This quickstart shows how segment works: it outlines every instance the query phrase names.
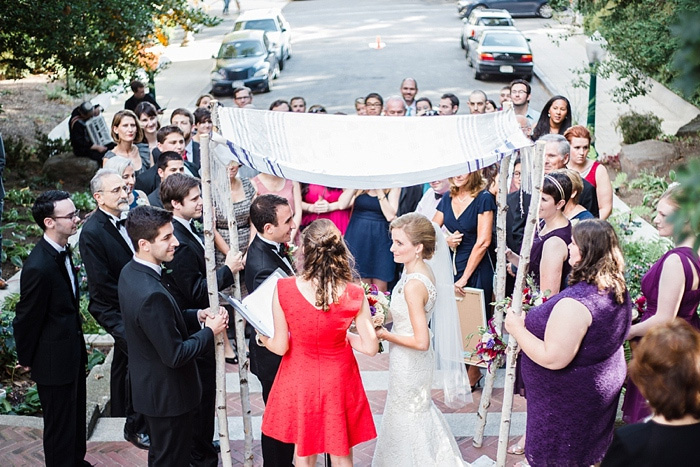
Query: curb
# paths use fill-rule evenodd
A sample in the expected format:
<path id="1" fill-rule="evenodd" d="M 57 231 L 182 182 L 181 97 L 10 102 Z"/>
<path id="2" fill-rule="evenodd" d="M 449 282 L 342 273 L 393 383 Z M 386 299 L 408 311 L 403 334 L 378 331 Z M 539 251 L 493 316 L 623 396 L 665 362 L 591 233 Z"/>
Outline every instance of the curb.
<path id="1" fill-rule="evenodd" d="M 552 96 L 558 95 L 559 93 L 556 87 L 552 81 L 543 72 L 539 66 L 535 64 L 533 67 L 533 73 L 539 80 L 543 85 L 548 92 Z"/>

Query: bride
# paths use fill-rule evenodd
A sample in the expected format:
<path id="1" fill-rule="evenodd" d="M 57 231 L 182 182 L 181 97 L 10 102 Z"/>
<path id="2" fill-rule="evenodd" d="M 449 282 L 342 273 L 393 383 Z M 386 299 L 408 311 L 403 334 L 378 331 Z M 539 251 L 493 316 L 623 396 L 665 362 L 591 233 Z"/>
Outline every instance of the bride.
<path id="1" fill-rule="evenodd" d="M 465 464 L 447 422 L 430 398 L 433 381 L 441 382 L 446 405 L 453 408 L 461 407 L 472 400 L 465 368 L 447 244 L 436 226 L 423 215 L 411 213 L 399 217 L 390 224 L 394 261 L 404 265 L 403 275 L 393 290 L 391 304 L 393 327 L 391 332 L 381 327 L 377 332 L 378 337 L 391 343 L 388 394 L 372 465 L 376 467 L 387 466 L 461 466 Z M 431 343 L 431 330 L 435 334 Z"/>

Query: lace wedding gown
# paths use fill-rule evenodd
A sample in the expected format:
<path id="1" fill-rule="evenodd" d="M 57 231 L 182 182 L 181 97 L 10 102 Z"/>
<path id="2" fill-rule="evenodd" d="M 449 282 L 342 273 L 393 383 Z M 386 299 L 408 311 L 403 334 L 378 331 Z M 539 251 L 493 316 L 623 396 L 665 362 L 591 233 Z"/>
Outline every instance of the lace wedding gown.
<path id="1" fill-rule="evenodd" d="M 431 391 L 435 361 L 432 346 L 425 352 L 393 344 L 390 349 L 389 380 L 388 393 L 372 464 L 375 467 L 386 467 L 436 466 L 445 467 L 466 465 L 444 416 L 436 407 L 431 398 Z M 408 308 L 403 292 L 405 284 L 410 280 L 420 280 L 426 287 L 430 296 L 426 305 L 427 320 L 430 320 L 437 295 L 435 286 L 424 274 L 414 273 L 402 277 L 392 292 L 391 307 L 393 322 L 392 332 L 401 335 L 413 336 L 413 329 L 410 321 Z"/>

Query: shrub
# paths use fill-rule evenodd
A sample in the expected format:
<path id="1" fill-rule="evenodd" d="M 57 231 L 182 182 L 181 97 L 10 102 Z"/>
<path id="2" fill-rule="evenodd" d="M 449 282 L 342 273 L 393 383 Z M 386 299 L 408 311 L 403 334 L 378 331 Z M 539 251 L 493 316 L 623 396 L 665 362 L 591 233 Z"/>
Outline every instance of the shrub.
<path id="1" fill-rule="evenodd" d="M 638 142 L 657 138 L 662 135 L 661 123 L 662 119 L 650 112 L 644 114 L 631 111 L 620 116 L 615 126 L 622 134 L 624 144 L 633 144 Z"/>

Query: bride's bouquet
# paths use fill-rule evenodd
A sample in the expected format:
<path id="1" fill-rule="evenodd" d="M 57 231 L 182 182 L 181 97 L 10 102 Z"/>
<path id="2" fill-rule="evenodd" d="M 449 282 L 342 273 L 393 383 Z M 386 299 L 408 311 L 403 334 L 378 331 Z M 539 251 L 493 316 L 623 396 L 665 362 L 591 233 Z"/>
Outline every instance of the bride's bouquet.
<path id="1" fill-rule="evenodd" d="M 385 323 L 389 314 L 390 302 L 390 292 L 380 292 L 374 284 L 367 284 L 361 281 L 361 284 L 365 292 L 365 295 L 369 303 L 372 320 L 375 329 L 382 327 Z M 381 342 L 379 344 L 379 353 L 383 352 L 383 346 Z"/>

